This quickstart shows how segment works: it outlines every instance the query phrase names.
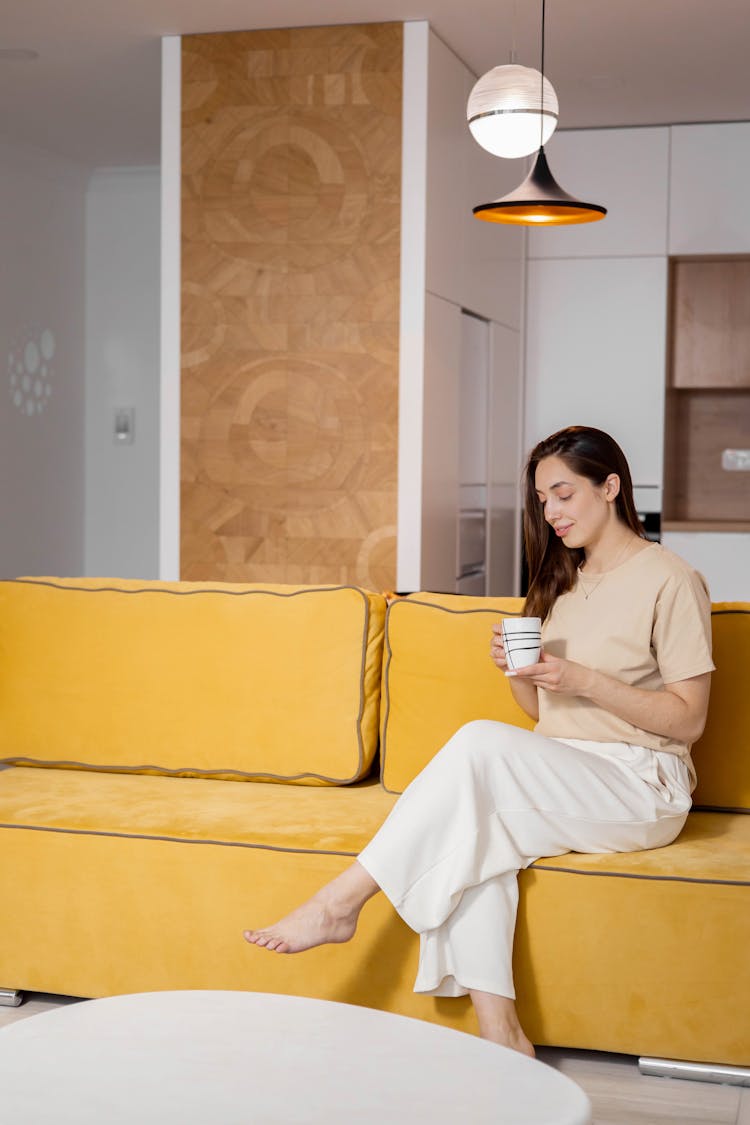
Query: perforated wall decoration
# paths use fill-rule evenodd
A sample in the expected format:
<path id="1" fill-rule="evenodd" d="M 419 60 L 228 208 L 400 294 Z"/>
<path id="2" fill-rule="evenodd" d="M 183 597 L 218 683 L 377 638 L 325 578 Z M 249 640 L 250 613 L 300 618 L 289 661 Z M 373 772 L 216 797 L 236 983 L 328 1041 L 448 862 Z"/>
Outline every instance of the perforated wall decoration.
<path id="1" fill-rule="evenodd" d="M 54 334 L 50 329 L 44 329 L 38 335 L 28 339 L 19 346 L 8 352 L 7 368 L 9 393 L 14 406 L 27 417 L 35 417 L 43 412 L 53 392 L 54 380 L 54 372 L 53 361 L 56 349 L 56 342 Z"/>

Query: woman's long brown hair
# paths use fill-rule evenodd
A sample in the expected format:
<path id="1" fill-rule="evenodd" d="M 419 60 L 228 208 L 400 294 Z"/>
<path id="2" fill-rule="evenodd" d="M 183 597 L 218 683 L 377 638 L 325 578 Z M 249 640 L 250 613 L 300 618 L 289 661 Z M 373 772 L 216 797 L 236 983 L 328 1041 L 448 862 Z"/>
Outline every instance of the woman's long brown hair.
<path id="1" fill-rule="evenodd" d="M 547 457 L 556 456 L 565 462 L 572 472 L 589 480 L 596 486 L 602 485 L 611 473 L 620 477 L 620 490 L 615 500 L 618 518 L 636 534 L 643 537 L 644 532 L 635 507 L 631 474 L 626 458 L 617 442 L 604 431 L 584 426 L 573 426 L 559 431 L 542 441 L 531 451 L 524 472 L 524 541 L 529 577 L 529 585 L 523 612 L 524 616 L 537 616 L 546 619 L 556 599 L 575 585 L 577 567 L 584 562 L 585 554 L 582 548 L 566 548 L 545 520 L 543 508 L 536 493 L 535 477 L 537 465 Z"/>

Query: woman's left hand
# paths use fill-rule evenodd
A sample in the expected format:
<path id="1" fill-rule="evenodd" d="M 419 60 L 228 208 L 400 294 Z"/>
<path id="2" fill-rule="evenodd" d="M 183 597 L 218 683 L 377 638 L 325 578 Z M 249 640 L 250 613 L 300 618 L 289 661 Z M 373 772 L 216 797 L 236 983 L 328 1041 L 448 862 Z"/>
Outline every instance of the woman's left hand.
<path id="1" fill-rule="evenodd" d="M 539 663 L 516 670 L 516 676 L 520 679 L 530 680 L 537 687 L 553 693 L 583 696 L 588 694 L 594 673 L 591 669 L 575 662 L 553 656 L 543 651 Z"/>

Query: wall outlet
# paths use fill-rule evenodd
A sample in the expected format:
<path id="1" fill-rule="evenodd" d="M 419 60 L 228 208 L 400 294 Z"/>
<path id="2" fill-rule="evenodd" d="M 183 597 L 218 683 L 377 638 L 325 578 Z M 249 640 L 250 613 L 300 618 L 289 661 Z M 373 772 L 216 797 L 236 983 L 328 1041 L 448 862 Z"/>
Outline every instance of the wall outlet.
<path id="1" fill-rule="evenodd" d="M 722 469 L 729 471 L 750 471 L 750 449 L 724 449 L 721 458 Z"/>

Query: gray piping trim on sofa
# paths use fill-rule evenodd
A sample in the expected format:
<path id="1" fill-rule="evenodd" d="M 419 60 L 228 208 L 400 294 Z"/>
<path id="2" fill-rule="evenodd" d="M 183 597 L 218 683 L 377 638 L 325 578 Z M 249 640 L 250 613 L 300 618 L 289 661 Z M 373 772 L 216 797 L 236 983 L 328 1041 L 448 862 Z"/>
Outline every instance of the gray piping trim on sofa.
<path id="1" fill-rule="evenodd" d="M 675 876 L 659 875 L 651 875 L 623 872 L 611 872 L 590 870 L 567 867 L 548 866 L 537 861 L 525 870 L 542 870 L 556 873 L 613 878 L 618 878 L 647 881 L 664 882 L 693 883 L 706 885 L 749 886 L 750 880 L 739 880 Z"/>
<path id="2" fill-rule="evenodd" d="M 205 845 L 242 848 L 296 854 L 329 855 L 347 857 L 356 857 L 359 853 L 355 851 L 342 851 L 321 849 L 286 847 L 245 842 L 208 839 L 194 839 L 161 835 L 141 834 L 44 826 L 0 823 L 0 829 L 28 831 L 85 836 L 90 836 L 184 844 Z"/>
<path id="3" fill-rule="evenodd" d="M 82 587 L 32 578 L 0 579 L 1 583 L 30 585 L 87 594 L 105 592 L 124 594 L 163 594 L 181 597 L 206 594 L 217 594 L 233 597 L 243 597 L 255 594 L 264 594 L 284 598 L 289 598 L 312 593 L 325 593 L 351 589 L 361 597 L 364 607 L 364 621 L 359 682 L 360 698 L 356 727 L 358 750 L 358 766 L 356 772 L 348 778 L 332 777 L 317 773 L 307 772 L 294 775 L 280 775 L 268 772 L 249 772 L 220 768 L 210 771 L 188 766 L 170 770 L 159 766 L 145 764 L 137 766 L 100 766 L 92 763 L 60 761 L 56 762 L 41 759 L 9 757 L 1 760 L 6 764 L 31 763 L 50 768 L 77 768 L 109 773 L 136 774 L 145 770 L 152 770 L 163 776 L 180 776 L 187 774 L 211 778 L 217 775 L 228 775 L 247 780 L 251 779 L 290 782 L 313 779 L 337 785 L 347 785 L 362 780 L 364 753 L 362 723 L 365 707 L 365 675 L 370 614 L 369 602 L 366 593 L 361 588 L 346 584 L 324 587 L 312 587 L 284 592 L 262 588 L 250 590 L 227 590 L 210 587 L 198 590 L 156 589 L 152 587 L 139 587 L 135 589 L 124 589 L 113 586 Z"/>
<path id="4" fill-rule="evenodd" d="M 230 775 L 242 780 L 258 780 L 269 779 L 287 782 L 293 782 L 312 777 L 339 786 L 344 786 L 364 779 L 357 775 L 344 780 L 313 773 L 305 773 L 294 775 L 279 775 L 268 773 L 248 772 L 231 769 L 206 770 L 200 767 L 188 766 L 171 769 L 162 766 L 145 763 L 129 766 L 110 766 L 76 761 L 39 759 L 23 757 L 11 757 L 3 760 L 3 768 L 15 766 L 22 768 L 30 765 L 39 768 L 80 770 L 86 772 L 113 774 L 124 776 L 143 776 L 147 770 L 158 776 L 213 780 Z M 360 747 L 360 769 L 362 761 L 362 752 Z"/>
<path id="5" fill-rule="evenodd" d="M 696 812 L 715 812 L 746 815 L 750 815 L 750 808 L 743 807 L 720 806 L 693 804 L 691 811 Z"/>
<path id="6" fill-rule="evenodd" d="M 42 832 L 61 834 L 184 844 L 229 847 L 294 854 L 328 855 L 346 857 L 357 857 L 358 852 L 341 850 L 286 847 L 266 844 L 208 839 L 192 839 L 170 836 L 41 826 L 0 823 L 0 829 Z M 608 872 L 548 866 L 536 860 L 527 870 L 540 870 L 556 873 L 662 882 L 694 883 L 708 885 L 749 886 L 748 881 L 674 876 L 648 875 L 620 872 Z"/>
<path id="7" fill-rule="evenodd" d="M 380 780 L 382 788 L 387 792 L 398 796 L 403 791 L 391 790 L 385 785 L 384 778 L 386 761 L 387 739 L 387 729 L 390 710 L 390 668 L 392 656 L 392 650 L 390 645 L 388 627 L 390 614 L 395 605 L 415 605 L 437 610 L 454 615 L 489 614 L 494 618 L 520 616 L 520 612 L 513 612 L 501 611 L 492 607 L 472 609 L 453 609 L 430 602 L 422 601 L 410 595 L 392 602 L 386 608 L 384 635 L 384 643 L 386 655 L 383 678 L 385 697 L 385 705 L 380 744 Z"/>

